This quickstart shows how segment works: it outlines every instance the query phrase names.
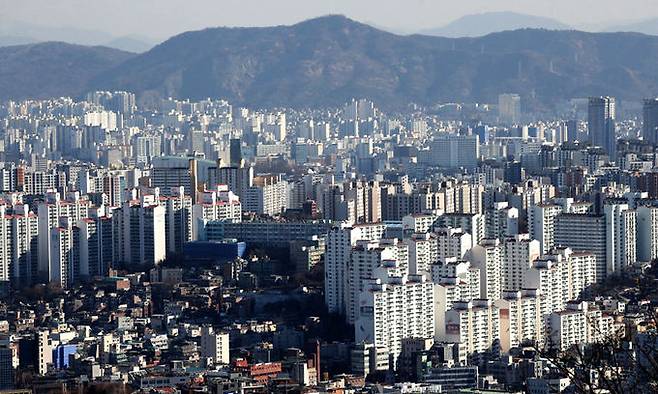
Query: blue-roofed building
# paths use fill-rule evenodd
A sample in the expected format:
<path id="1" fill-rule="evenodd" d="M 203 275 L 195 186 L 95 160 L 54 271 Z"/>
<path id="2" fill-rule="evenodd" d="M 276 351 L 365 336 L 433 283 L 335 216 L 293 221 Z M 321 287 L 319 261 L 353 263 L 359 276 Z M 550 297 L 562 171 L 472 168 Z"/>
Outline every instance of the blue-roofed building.
<path id="1" fill-rule="evenodd" d="M 70 363 L 70 356 L 77 352 L 77 344 L 59 344 L 53 351 L 53 363 L 56 369 L 65 369 L 69 367 Z"/>
<path id="2" fill-rule="evenodd" d="M 183 255 L 186 261 L 191 262 L 220 262 L 231 261 L 244 256 L 246 249 L 246 243 L 238 241 L 235 239 L 227 239 L 219 241 L 200 241 L 186 242 L 183 246 Z"/>

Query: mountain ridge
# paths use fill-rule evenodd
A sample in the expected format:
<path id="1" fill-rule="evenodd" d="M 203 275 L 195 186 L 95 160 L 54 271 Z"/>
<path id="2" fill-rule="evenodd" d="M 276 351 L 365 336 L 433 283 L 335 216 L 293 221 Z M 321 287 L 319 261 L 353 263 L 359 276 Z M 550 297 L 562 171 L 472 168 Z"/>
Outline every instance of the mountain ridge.
<path id="1" fill-rule="evenodd" d="M 106 69 L 126 60 L 134 54 L 102 46 L 88 46 L 52 41 L 48 42 L 0 47 L 0 99 L 22 99 L 31 98 L 35 99 L 65 96 L 78 96 L 84 93 L 91 78 Z"/>
<path id="2" fill-rule="evenodd" d="M 226 98 L 238 105 L 261 107 L 288 106 L 295 107 L 336 106 L 354 97 L 368 97 L 385 108 L 399 108 L 412 102 L 425 105 L 448 101 L 475 102 L 496 102 L 498 93 L 517 92 L 531 105 L 550 106 L 563 99 L 606 94 L 637 101 L 658 93 L 658 37 L 632 33 L 590 33 L 575 31 L 553 31 L 541 29 L 524 29 L 494 33 L 481 37 L 451 38 L 416 35 L 403 36 L 385 32 L 343 16 L 331 15 L 288 26 L 256 27 L 219 27 L 187 32 L 175 36 L 141 54 L 104 54 L 113 60 L 97 66 L 73 87 L 61 86 L 60 91 L 83 94 L 86 89 L 133 90 L 143 103 L 154 103 L 165 97 L 200 99 L 208 97 Z M 13 90 L 18 97 L 36 95 L 34 90 L 14 86 Z M 5 73 L 0 62 L 0 84 L 12 84 L 2 78 Z"/>

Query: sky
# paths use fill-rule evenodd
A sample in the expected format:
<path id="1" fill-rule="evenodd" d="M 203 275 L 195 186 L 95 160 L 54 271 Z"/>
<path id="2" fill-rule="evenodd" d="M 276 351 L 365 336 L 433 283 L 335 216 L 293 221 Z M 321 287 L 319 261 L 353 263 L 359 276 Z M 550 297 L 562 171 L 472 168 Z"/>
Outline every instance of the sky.
<path id="1" fill-rule="evenodd" d="M 494 11 L 511 11 L 554 18 L 569 25 L 582 29 L 594 26 L 640 20 L 658 16 L 658 0 L 418 0 L 75 0 L 0 0 L 0 17 L 9 18 L 41 25 L 105 31 L 115 36 L 138 35 L 155 38 L 165 38 L 185 31 L 217 26 L 264 26 L 294 23 L 303 20 L 327 14 L 342 14 L 357 20 L 383 27 L 410 32 L 441 26 L 464 15 Z"/>

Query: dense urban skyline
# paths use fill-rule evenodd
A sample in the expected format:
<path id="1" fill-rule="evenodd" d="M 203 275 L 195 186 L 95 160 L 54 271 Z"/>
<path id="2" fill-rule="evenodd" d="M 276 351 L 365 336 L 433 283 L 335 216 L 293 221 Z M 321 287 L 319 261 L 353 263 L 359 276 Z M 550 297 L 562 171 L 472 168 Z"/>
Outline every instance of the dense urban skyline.
<path id="1" fill-rule="evenodd" d="M 573 1 L 355 2 L 247 1 L 175 3 L 164 1 L 78 1 L 14 3 L 8 13 L 0 9 L 0 394 L 106 393 L 111 394 L 464 394 L 468 393 L 559 394 L 652 394 L 658 389 L 658 31 L 597 33 L 576 31 L 554 20 L 520 14 L 482 14 L 425 35 L 394 35 L 371 25 L 422 27 L 466 12 L 506 9 L 589 23 L 658 12 L 650 2 Z M 155 47 L 130 34 L 168 34 L 215 24 L 255 26 L 288 23 L 276 27 L 216 28 L 186 32 Z M 31 24 L 12 22 L 2 18 L 27 18 Z M 38 26 L 45 21 L 66 29 Z"/>

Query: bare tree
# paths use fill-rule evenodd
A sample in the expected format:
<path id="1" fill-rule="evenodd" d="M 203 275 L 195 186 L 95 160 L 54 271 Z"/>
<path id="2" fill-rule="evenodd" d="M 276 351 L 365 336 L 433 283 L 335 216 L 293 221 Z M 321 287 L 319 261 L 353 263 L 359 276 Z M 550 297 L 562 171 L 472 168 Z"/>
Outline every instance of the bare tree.
<path id="1" fill-rule="evenodd" d="M 548 340 L 544 348 L 536 348 L 539 354 L 548 360 L 556 368 L 560 375 L 569 378 L 576 391 L 580 393 L 599 393 L 603 391 L 615 394 L 635 393 L 640 394 L 658 392 L 658 334 L 656 330 L 656 316 L 652 314 L 647 320 L 650 329 L 642 333 L 629 333 L 623 330 L 619 332 L 603 333 L 596 323 L 590 325 L 601 340 L 591 343 L 582 343 L 574 345 L 566 350 L 561 351 L 552 343 L 552 335 L 547 335 Z"/>

